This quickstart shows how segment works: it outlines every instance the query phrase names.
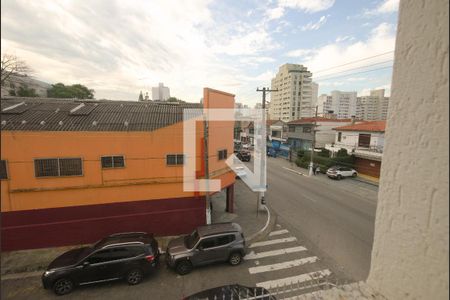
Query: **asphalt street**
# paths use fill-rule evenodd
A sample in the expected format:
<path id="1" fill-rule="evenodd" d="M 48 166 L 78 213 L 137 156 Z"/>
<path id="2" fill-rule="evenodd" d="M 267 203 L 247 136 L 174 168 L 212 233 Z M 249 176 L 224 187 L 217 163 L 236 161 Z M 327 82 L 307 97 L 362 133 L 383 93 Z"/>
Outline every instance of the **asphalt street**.
<path id="1" fill-rule="evenodd" d="M 378 187 L 362 182 L 351 179 L 345 179 L 340 181 L 329 179 L 323 174 L 311 177 L 300 174 L 308 172 L 281 158 L 268 158 L 267 167 L 267 176 L 268 190 L 266 194 L 266 199 L 270 206 L 279 217 L 280 221 L 293 232 L 302 237 L 309 243 L 309 249 L 328 260 L 329 264 L 338 269 L 351 281 L 365 280 L 369 272 L 373 239 Z"/>
<path id="2" fill-rule="evenodd" d="M 309 177 L 300 174 L 305 171 L 280 158 L 269 158 L 267 166 L 268 176 L 268 190 L 266 198 L 272 210 L 277 216 L 277 225 L 266 238 L 251 245 L 247 255 L 241 265 L 235 267 L 222 263 L 196 269 L 186 276 L 179 276 L 174 271 L 167 268 L 163 262 L 155 273 L 138 286 L 129 286 L 123 282 L 117 282 L 81 287 L 63 298 L 67 299 L 179 299 L 196 292 L 221 285 L 237 283 L 245 285 L 266 287 L 280 299 L 286 298 L 323 288 L 327 283 L 342 284 L 366 278 L 369 269 L 377 195 L 377 187 L 350 179 L 339 181 L 331 180 L 324 176 Z M 53 293 L 42 288 L 39 275 L 34 277 L 9 279 L 1 281 L 1 299 L 55 299 Z M 237 207 L 235 216 L 231 215 L 227 217 L 243 218 L 239 214 L 256 204 L 256 197 L 250 196 L 247 188 L 241 180 L 236 186 Z M 289 293 L 285 290 L 278 288 L 288 286 Z M 247 219 L 254 215 L 247 211 Z M 215 204 L 215 210 L 222 208 Z M 239 201 L 246 201 L 245 205 Z"/>

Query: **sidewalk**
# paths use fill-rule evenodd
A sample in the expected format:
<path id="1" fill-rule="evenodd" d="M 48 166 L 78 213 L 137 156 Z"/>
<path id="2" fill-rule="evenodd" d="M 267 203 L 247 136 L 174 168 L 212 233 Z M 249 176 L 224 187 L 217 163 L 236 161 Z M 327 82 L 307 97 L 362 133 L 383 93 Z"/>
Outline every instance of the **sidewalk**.
<path id="1" fill-rule="evenodd" d="M 256 212 L 256 206 L 257 202 L 256 193 L 249 190 L 245 184 L 240 180 L 236 180 L 235 189 L 235 194 L 234 213 L 229 213 L 225 212 L 225 192 L 217 193 L 211 197 L 213 207 L 212 216 L 212 223 L 227 222 L 235 222 L 241 225 L 243 231 L 248 243 L 250 243 L 249 238 L 255 241 L 264 237 L 274 227 L 276 218 L 272 213 L 270 220 L 268 220 L 268 213 L 265 211 Z M 2 280 L 16 278 L 40 276 L 52 260 L 62 253 L 71 249 L 83 246 L 84 245 L 78 245 L 74 246 L 70 246 L 50 248 L 13 251 L 1 253 L 1 270 Z M 175 237 L 156 237 L 159 245 L 160 249 L 165 249 L 169 240 Z"/>
<path id="2" fill-rule="evenodd" d="M 379 186 L 379 178 L 359 173 L 358 172 L 358 176 L 354 178 L 353 177 L 350 179 L 362 182 L 376 186 Z M 283 158 L 277 158 L 275 159 L 283 160 L 282 164 L 283 164 L 294 170 L 295 170 L 302 174 L 302 175 L 309 176 L 309 170 L 305 168 L 299 167 L 292 161 L 292 162 Z M 322 173 L 318 176 L 323 175 L 327 175 Z M 323 170 L 321 171 L 325 171 L 327 170 Z"/>

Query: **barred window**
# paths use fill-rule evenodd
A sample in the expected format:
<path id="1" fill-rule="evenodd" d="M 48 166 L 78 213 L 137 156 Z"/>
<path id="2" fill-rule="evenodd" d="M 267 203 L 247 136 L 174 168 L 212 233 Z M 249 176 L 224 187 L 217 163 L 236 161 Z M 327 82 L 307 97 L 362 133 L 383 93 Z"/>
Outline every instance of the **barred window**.
<path id="1" fill-rule="evenodd" d="M 221 160 L 227 159 L 228 155 L 227 154 L 227 149 L 222 149 L 224 150 L 219 150 L 218 153 L 218 159 Z"/>
<path id="2" fill-rule="evenodd" d="M 70 176 L 79 176 L 83 175 L 82 170 L 82 162 L 81 158 L 56 158 L 52 159 L 35 159 L 35 177 L 47 177 Z"/>
<path id="3" fill-rule="evenodd" d="M 166 155 L 166 164 L 169 165 L 183 165 L 184 163 L 184 155 L 182 154 L 170 154 Z"/>
<path id="4" fill-rule="evenodd" d="M 104 156 L 101 158 L 101 162 L 102 168 L 121 168 L 125 167 L 124 161 L 124 157 L 122 156 Z"/>
<path id="5" fill-rule="evenodd" d="M 8 177 L 7 171 L 6 160 L 0 160 L 0 179 L 7 179 Z"/>

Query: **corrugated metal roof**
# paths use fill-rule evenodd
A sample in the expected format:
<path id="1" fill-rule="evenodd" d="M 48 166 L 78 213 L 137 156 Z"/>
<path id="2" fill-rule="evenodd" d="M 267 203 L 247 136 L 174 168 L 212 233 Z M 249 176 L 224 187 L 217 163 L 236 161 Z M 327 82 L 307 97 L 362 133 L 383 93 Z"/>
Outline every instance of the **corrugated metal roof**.
<path id="1" fill-rule="evenodd" d="M 1 103 L 1 130 L 48 131 L 151 131 L 183 121 L 183 109 L 188 108 L 203 108 L 202 104 L 196 103 L 166 104 L 147 102 L 102 100 L 97 101 L 89 100 L 62 99 L 46 98 L 2 98 Z M 21 103 L 26 102 L 18 107 L 2 112 L 6 108 Z M 86 104 L 72 112 L 76 108 L 82 103 Z"/>

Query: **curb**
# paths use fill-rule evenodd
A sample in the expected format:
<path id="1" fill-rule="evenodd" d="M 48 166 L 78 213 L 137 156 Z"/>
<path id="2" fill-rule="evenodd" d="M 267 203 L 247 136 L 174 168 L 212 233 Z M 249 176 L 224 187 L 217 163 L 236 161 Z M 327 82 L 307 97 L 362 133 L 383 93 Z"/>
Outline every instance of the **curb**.
<path id="1" fill-rule="evenodd" d="M 368 180 L 360 179 L 357 177 L 356 178 L 352 178 L 353 180 L 365 183 L 371 185 L 379 187 L 379 183 L 373 182 Z"/>
<path id="2" fill-rule="evenodd" d="M 250 244 L 263 239 L 272 231 L 276 223 L 277 216 L 272 212 L 271 211 L 268 206 L 265 205 L 264 208 L 267 212 L 268 216 L 266 223 L 259 231 L 249 237 L 245 240 L 247 244 Z"/>

